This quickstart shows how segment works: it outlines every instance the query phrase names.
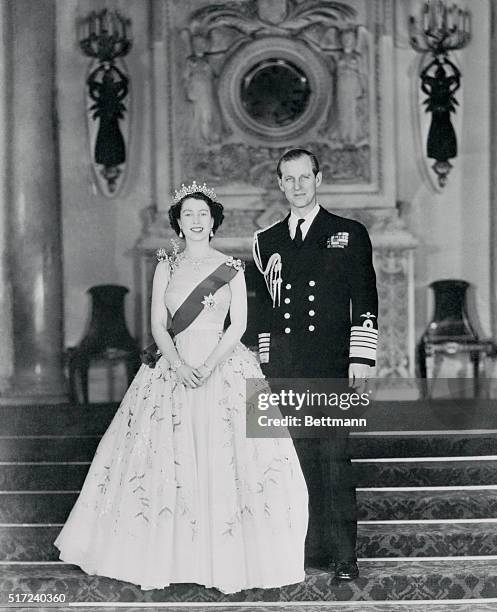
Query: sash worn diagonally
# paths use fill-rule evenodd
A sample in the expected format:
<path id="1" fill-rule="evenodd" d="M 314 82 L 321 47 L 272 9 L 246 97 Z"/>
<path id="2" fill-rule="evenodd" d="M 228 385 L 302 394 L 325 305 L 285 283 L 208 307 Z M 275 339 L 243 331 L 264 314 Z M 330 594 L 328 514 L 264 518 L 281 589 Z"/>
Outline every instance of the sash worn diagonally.
<path id="1" fill-rule="evenodd" d="M 237 273 L 236 269 L 223 263 L 197 285 L 178 308 L 175 312 L 172 318 L 170 333 L 173 337 L 186 329 L 194 321 L 204 308 L 202 301 L 205 296 L 211 293 L 213 294 L 221 288 L 225 284 L 231 281 Z"/>

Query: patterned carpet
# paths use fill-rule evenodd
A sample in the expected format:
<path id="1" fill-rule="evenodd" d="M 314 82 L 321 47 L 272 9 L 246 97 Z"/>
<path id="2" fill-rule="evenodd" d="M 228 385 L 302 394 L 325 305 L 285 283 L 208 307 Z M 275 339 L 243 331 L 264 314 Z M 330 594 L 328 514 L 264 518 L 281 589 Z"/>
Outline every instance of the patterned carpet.
<path id="1" fill-rule="evenodd" d="M 294 606 L 288 603 L 284 608 L 280 606 L 257 606 L 209 607 L 202 606 L 174 607 L 161 608 L 153 607 L 128 608 L 108 606 L 101 608 L 88 607 L 80 608 L 59 607 L 55 610 L 63 610 L 67 612 L 77 610 L 84 612 L 193 612 L 316 612 L 440 612 L 495 612 L 497 604 L 472 603 L 440 605 L 425 604 L 417 605 L 406 604 L 399 607 L 399 603 L 391 604 L 368 605 L 360 604 L 348 605 L 341 603 L 335 604 Z M 33 608 L 15 608 L 19 612 L 32 612 Z M 48 612 L 54 610 L 53 608 L 37 608 L 38 612 Z M 1 612 L 14 609 L 13 608 L 0 608 Z"/>
<path id="2" fill-rule="evenodd" d="M 67 602 L 141 602 L 145 603 L 164 602 L 218 603 L 231 602 L 269 602 L 370 601 L 386 601 L 497 598 L 497 560 L 421 560 L 413 558 L 408 561 L 364 561 L 360 564 L 361 576 L 353 582 L 336 582 L 328 571 L 308 569 L 305 582 L 278 589 L 253 589 L 230 595 L 224 595 L 215 589 L 209 589 L 189 584 L 176 585 L 160 590 L 142 591 L 134 585 L 98 576 L 88 576 L 75 567 L 62 564 L 17 566 L 7 565 L 1 567 L 0 593 L 65 593 Z"/>
<path id="3" fill-rule="evenodd" d="M 365 602 L 357 604 L 339 603 L 293 605 L 289 603 L 282 606 L 260 606 L 248 605 L 227 607 L 223 606 L 207 607 L 200 605 L 191 605 L 180 607 L 175 606 L 169 607 L 117 607 L 111 606 L 99 607 L 87 606 L 79 608 L 71 607 L 58 607 L 57 610 L 69 611 L 80 610 L 84 612 L 284 612 L 409 612 L 495 612 L 497 608 L 497 602 L 491 603 L 476 603 L 472 602 L 458 603 L 443 603 L 433 604 L 427 603 L 413 604 L 406 602 L 401 602 L 377 604 Z M 31 612 L 34 608 L 16 608 L 16 612 Z M 37 608 L 38 612 L 48 612 L 55 609 L 51 608 Z M 0 607 L 0 611 L 13 609 Z"/>
<path id="4" fill-rule="evenodd" d="M 166 589 L 144 592 L 131 584 L 95 576 L 88 576 L 75 567 L 62 564 L 35 564 L 58 559 L 52 543 L 74 502 L 98 442 L 114 412 L 115 406 L 85 406 L 0 408 L 0 563 L 0 611 L 7 610 L 8 593 L 65 593 L 68 602 L 87 602 L 86 607 L 58 607 L 89 612 L 116 610 L 197 611 L 319 612 L 341 610 L 348 612 L 434 611 L 439 612 L 497 612 L 497 559 L 472 559 L 470 556 L 497 555 L 497 504 L 497 437 L 491 433 L 462 433 L 425 436 L 389 435 L 350 438 L 359 481 L 358 500 L 360 518 L 358 545 L 361 575 L 352 583 L 337 583 L 327 571 L 309 568 L 305 582 L 280 589 L 252 590 L 229 596 L 195 585 L 175 585 Z M 421 417 L 424 425 L 445 424 L 445 407 L 420 414 L 417 405 L 400 406 L 394 418 L 415 421 Z M 468 417 L 480 429 L 496 425 L 497 413 L 484 406 L 481 413 L 458 410 L 458 426 L 468 430 Z M 386 406 L 384 420 L 377 427 L 399 430 Z M 319 540 L 319 525 L 310 525 L 310 541 Z M 327 514 L 324 506 L 318 516 Z M 138 603 L 144 607 L 128 607 Z"/>

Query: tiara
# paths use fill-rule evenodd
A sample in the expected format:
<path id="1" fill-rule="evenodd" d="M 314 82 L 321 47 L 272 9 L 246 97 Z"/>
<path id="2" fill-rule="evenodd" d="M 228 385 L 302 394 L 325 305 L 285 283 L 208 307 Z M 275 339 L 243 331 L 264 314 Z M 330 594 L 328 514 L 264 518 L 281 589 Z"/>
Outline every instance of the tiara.
<path id="1" fill-rule="evenodd" d="M 173 199 L 173 204 L 177 204 L 180 200 L 189 195 L 195 193 L 202 193 L 214 201 L 217 199 L 215 191 L 211 188 L 207 187 L 205 182 L 201 185 L 194 180 L 191 185 L 185 186 L 185 183 L 182 184 L 180 189 L 175 191 Z"/>

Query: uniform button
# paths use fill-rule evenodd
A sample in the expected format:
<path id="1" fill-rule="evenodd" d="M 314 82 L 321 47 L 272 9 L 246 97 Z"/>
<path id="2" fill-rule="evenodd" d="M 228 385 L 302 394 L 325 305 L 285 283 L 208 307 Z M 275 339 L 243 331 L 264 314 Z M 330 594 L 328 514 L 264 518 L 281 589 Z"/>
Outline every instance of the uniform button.
<path id="1" fill-rule="evenodd" d="M 284 331 L 285 331 L 286 334 L 289 334 L 291 332 L 291 328 L 287 327 L 286 327 Z"/>
<path id="2" fill-rule="evenodd" d="M 290 313 L 284 313 L 284 317 L 285 319 L 289 319 L 290 317 Z"/>
<path id="3" fill-rule="evenodd" d="M 313 302 L 315 298 L 314 295 L 309 295 L 308 298 L 308 300 L 312 302 L 312 300 Z"/>
<path id="4" fill-rule="evenodd" d="M 289 304 L 291 302 L 290 298 L 285 298 L 284 301 L 285 304 Z"/>
<path id="5" fill-rule="evenodd" d="M 309 310 L 309 313 L 308 313 L 311 317 L 315 315 L 315 311 L 313 310 Z"/>
<path id="6" fill-rule="evenodd" d="M 310 285 L 308 286 L 314 287 L 316 283 L 315 282 L 314 280 L 310 280 L 308 284 Z"/>
<path id="7" fill-rule="evenodd" d="M 289 283 L 288 282 L 285 286 L 286 289 L 289 290 L 291 289 L 291 284 Z"/>
<path id="8" fill-rule="evenodd" d="M 309 331 L 312 332 L 315 330 L 315 326 L 313 325 L 309 325 L 308 328 Z"/>

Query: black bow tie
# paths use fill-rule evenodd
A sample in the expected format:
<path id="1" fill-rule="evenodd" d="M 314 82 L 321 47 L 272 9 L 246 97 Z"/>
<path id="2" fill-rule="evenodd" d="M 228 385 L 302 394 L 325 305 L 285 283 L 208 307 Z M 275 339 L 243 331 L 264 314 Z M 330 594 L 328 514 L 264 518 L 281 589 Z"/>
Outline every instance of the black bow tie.
<path id="1" fill-rule="evenodd" d="M 299 219 L 298 221 L 296 230 L 293 242 L 294 242 L 295 246 L 299 247 L 300 248 L 302 246 L 303 242 L 303 238 L 302 231 L 301 227 L 304 221 L 304 219 Z"/>

